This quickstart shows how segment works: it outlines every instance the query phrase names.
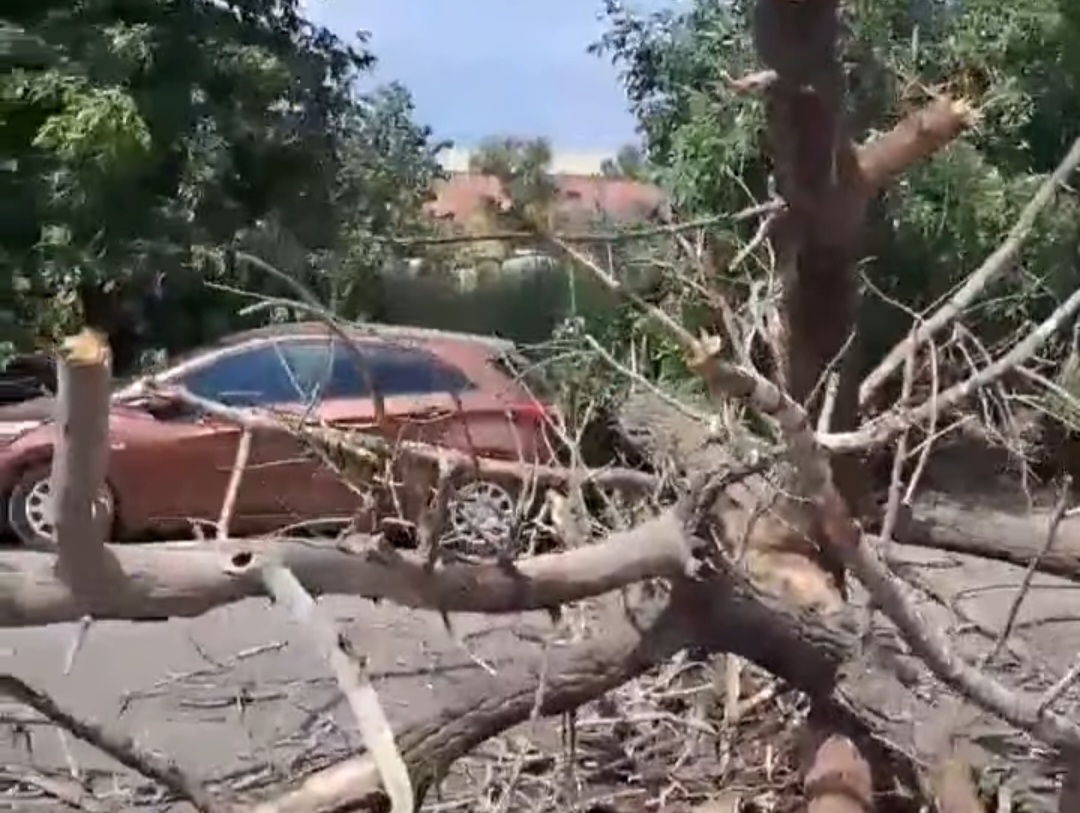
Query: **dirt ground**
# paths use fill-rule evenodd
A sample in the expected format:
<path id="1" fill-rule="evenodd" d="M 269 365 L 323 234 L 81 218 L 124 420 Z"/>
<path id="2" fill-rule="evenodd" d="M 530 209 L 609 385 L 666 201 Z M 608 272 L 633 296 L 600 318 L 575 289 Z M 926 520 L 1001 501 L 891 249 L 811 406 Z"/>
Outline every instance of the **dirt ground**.
<path id="1" fill-rule="evenodd" d="M 45 689 L 80 716 L 117 723 L 146 746 L 171 757 L 203 780 L 224 782 L 232 791 L 257 791 L 357 751 L 359 742 L 341 697 L 306 632 L 265 601 L 249 600 L 194 619 L 145 624 L 106 622 L 94 625 L 70 675 L 61 674 L 75 625 L 0 632 L 2 667 Z M 454 625 L 470 652 L 450 638 L 437 615 L 352 598 L 329 598 L 324 604 L 368 656 L 383 703 L 397 731 L 434 713 L 446 701 L 492 680 L 476 657 L 497 673 L 538 656 L 552 623 L 543 613 L 502 617 L 458 616 Z M 1014 566 L 896 545 L 893 561 L 921 594 L 939 597 L 924 609 L 930 621 L 954 629 L 961 649 L 983 650 L 1003 623 L 1023 570 Z M 93 749 L 68 739 L 21 707 L 9 704 L 0 707 L 0 774 L 19 777 L 28 769 L 52 776 L 68 774 L 72 767 L 98 777 L 95 787 L 104 798 L 123 799 L 122 810 L 164 809 L 151 803 L 157 793 L 144 782 L 112 779 L 118 767 Z M 1070 666 L 1080 648 L 1080 594 L 1073 583 L 1038 575 L 1009 645 L 1029 663 L 1039 663 L 1038 673 L 1017 673 L 1003 663 L 1003 678 L 1040 691 Z M 1052 796 L 1053 780 L 1042 773 L 1045 755 L 1001 724 L 973 720 L 959 724 L 978 746 L 1009 763 L 1028 762 L 1025 780 Z M 887 711 L 917 741 L 947 735 L 958 719 L 940 714 L 941 688 L 932 681 L 916 697 L 927 705 Z M 25 797 L 0 797 L 0 809 L 57 810 L 56 801 L 31 802 Z M 1060 709 L 1068 715 L 1079 708 L 1075 698 L 1066 698 Z M 545 732 L 554 737 L 558 731 L 552 723 Z"/>
<path id="2" fill-rule="evenodd" d="M 342 698 L 307 633 L 266 601 L 249 600 L 194 619 L 143 624 L 95 623 L 70 675 L 62 674 L 75 625 L 0 631 L 1 667 L 46 690 L 80 716 L 116 723 L 146 746 L 171 757 L 203 780 L 225 783 L 232 792 L 258 792 L 357 751 L 360 745 Z M 455 628 L 469 652 L 450 637 L 437 614 L 338 596 L 323 604 L 371 662 L 373 677 L 396 731 L 429 716 L 451 699 L 484 692 L 520 663 L 540 657 L 542 639 L 553 629 L 548 615 L 455 616 Z M 851 702 L 872 710 L 882 737 L 913 744 L 920 752 L 933 753 L 935 741 L 957 733 L 982 753 L 982 760 L 999 766 L 1036 813 L 1052 811 L 1056 777 L 1045 750 L 1000 722 L 956 708 L 940 684 L 928 676 L 902 690 L 882 678 L 852 674 L 840 689 Z M 974 659 L 998 637 L 1025 569 L 951 553 L 894 545 L 890 556 L 930 624 L 948 630 L 954 645 Z M 92 775 L 96 792 L 110 805 L 99 810 L 171 809 L 160 804 L 159 791 L 127 774 L 116 783 L 117 766 L 91 748 L 71 741 L 17 704 L 0 704 L 0 810 L 58 810 L 56 800 L 29 800 L 34 778 L 78 771 Z M 1005 651 L 991 671 L 1007 683 L 1041 693 L 1077 661 L 1080 650 L 1080 589 L 1066 580 L 1038 574 Z M 977 519 L 991 535 L 1025 519 L 1026 506 L 980 498 Z M 1080 556 L 1080 516 L 1062 522 L 1057 550 L 1071 548 Z M 1059 700 L 1057 711 L 1074 718 L 1080 710 L 1080 691 Z M 704 439 L 679 432 L 683 452 L 692 458 L 704 448 Z M 554 738 L 549 747 L 558 748 L 558 726 L 554 723 L 528 734 Z M 664 774 L 678 777 L 678 769 L 664 756 Z M 433 809 L 456 810 L 455 805 L 433 799 Z M 716 788 L 732 780 L 717 769 Z M 653 430 L 663 423 L 648 415 Z"/>
<path id="3" fill-rule="evenodd" d="M 249 600 L 194 619 L 142 624 L 103 622 L 93 626 L 70 674 L 62 673 L 76 625 L 0 632 L 2 668 L 41 688 L 80 716 L 116 723 L 150 749 L 172 756 L 182 767 L 207 780 L 228 778 L 228 785 L 246 790 L 265 785 L 358 749 L 358 738 L 334 682 L 306 632 L 266 601 Z M 352 598 L 330 598 L 324 604 L 371 661 L 372 673 L 395 730 L 425 717 L 483 673 L 483 667 L 448 635 L 438 615 Z M 66 738 L 25 709 L 9 703 L 0 707 L 0 773 L 31 768 L 48 775 L 67 773 L 70 759 L 81 771 L 111 773 L 119 767 L 90 747 Z M 547 615 L 502 617 L 458 616 L 454 626 L 472 654 L 496 670 L 535 655 L 538 639 L 551 625 Z"/>

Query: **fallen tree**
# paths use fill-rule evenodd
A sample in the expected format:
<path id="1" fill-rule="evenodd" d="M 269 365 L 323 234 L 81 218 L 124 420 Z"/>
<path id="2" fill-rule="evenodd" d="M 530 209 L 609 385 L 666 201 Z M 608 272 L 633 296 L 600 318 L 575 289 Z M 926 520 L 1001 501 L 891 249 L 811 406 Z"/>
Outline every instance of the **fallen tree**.
<path id="1" fill-rule="evenodd" d="M 272 414 L 202 403 L 241 424 L 297 433 L 322 450 L 334 445 L 363 463 L 401 454 L 438 464 L 428 511 L 418 525 L 422 555 L 397 551 L 382 534 L 333 540 L 270 539 L 112 546 L 90 531 L 104 468 L 109 361 L 102 339 L 87 333 L 61 356 L 55 453 L 59 552 L 6 552 L 0 565 L 0 625 L 22 626 L 85 618 L 142 620 L 193 615 L 245 597 L 272 594 L 310 611 L 312 594 L 347 593 L 441 611 L 502 612 L 545 609 L 659 578 L 665 586 L 622 604 L 610 598 L 598 640 L 555 651 L 547 664 L 532 664 L 515 680 L 479 680 L 467 701 L 443 709 L 437 717 L 389 739 L 361 661 L 320 622 L 311 622 L 357 715 L 368 752 L 309 777 L 282 793 L 262 800 L 219 800 L 191 777 L 168 786 L 203 811 L 241 804 L 261 813 L 376 808 L 388 797 L 394 813 L 405 813 L 470 748 L 537 713 L 554 714 L 576 708 L 689 648 L 738 654 L 810 695 L 823 745 L 817 758 L 878 747 L 914 777 L 943 753 L 880 711 L 892 703 L 911 715 L 928 714 L 927 687 L 948 687 L 947 705 L 983 719 L 997 719 L 1054 750 L 1040 770 L 1054 775 L 1077 763 L 1080 728 L 1054 707 L 1075 675 L 1042 692 L 1010 687 L 1007 671 L 959 649 L 884 562 L 903 508 L 913 512 L 920 466 L 904 490 L 901 476 L 912 426 L 933 437 L 942 414 L 1022 365 L 1080 309 L 1080 294 L 1070 297 L 1042 324 L 976 373 L 912 403 L 920 353 L 934 359 L 933 332 L 958 317 L 994 274 L 978 270 L 964 298 L 930 319 L 887 359 L 903 361 L 903 395 L 892 408 L 864 422 L 858 408 L 900 365 L 890 360 L 861 385 L 843 357 L 858 306 L 854 271 L 865 206 L 881 186 L 959 135 L 971 120 L 964 101 L 941 98 L 874 142 L 858 146 L 844 136 L 842 75 L 834 48 L 839 26 L 835 2 L 758 1 L 758 51 L 766 73 L 752 85 L 766 95 L 779 201 L 766 211 L 784 293 L 770 349 L 776 354 L 773 377 L 765 377 L 739 349 L 747 337 L 695 336 L 659 304 L 642 302 L 594 255 L 549 232 L 537 235 L 665 328 L 705 383 L 717 415 L 738 404 L 773 430 L 787 461 L 763 476 L 759 461 L 740 462 L 731 447 L 705 476 L 683 484 L 678 505 L 635 528 L 564 552 L 490 564 L 449 563 L 437 557 L 439 521 L 456 468 L 536 478 L 531 469 L 466 458 L 446 465 L 445 453 L 419 446 L 392 448 Z M 72 726 L 71 717 L 10 676 L 0 688 L 53 718 L 158 780 L 171 775 L 128 740 L 100 726 Z M 897 462 L 879 538 L 868 537 L 855 519 L 864 499 L 859 454 L 895 443 Z M 542 476 L 572 492 L 592 473 L 543 471 Z M 595 474 L 643 487 L 652 476 Z M 1067 176 L 1080 158 L 1070 152 L 1055 178 Z M 580 542 L 576 528 L 556 523 L 556 532 Z M 870 624 L 874 611 L 888 619 L 884 630 Z M 245 461 L 238 451 L 234 481 L 243 476 Z M 1059 522 L 1053 522 L 1044 548 L 1050 550 Z M 753 554 L 743 570 L 739 547 Z M 220 530 L 228 526 L 227 498 Z"/>

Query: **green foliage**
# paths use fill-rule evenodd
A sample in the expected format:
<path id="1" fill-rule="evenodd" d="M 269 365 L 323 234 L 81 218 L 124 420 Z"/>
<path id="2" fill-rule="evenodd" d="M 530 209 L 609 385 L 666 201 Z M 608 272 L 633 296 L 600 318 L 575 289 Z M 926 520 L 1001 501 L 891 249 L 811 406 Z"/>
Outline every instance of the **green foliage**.
<path id="1" fill-rule="evenodd" d="M 0 15 L 0 339 L 25 344 L 54 338 L 85 318 L 107 328 L 119 344 L 185 347 L 235 324 L 236 299 L 202 287 L 204 277 L 240 287 L 250 283 L 271 294 L 274 287 L 235 268 L 221 248 L 231 244 L 281 251 L 269 261 L 289 264 L 359 311 L 361 298 L 351 278 L 384 261 L 371 239 L 416 218 L 437 167 L 427 131 L 412 124 L 410 99 L 397 87 L 360 99 L 353 90 L 356 79 L 374 63 L 362 39 L 352 46 L 304 19 L 295 0 L 173 0 L 81 0 L 75 3 L 45 1 L 7 4 Z"/>
<path id="2" fill-rule="evenodd" d="M 876 201 L 870 215 L 864 272 L 877 288 L 914 309 L 926 307 L 958 283 L 996 247 L 1045 172 L 1052 170 L 1080 130 L 1080 8 L 1066 0 L 1031 0 L 1010 4 L 987 0 L 942 3 L 937 0 L 862 0 L 845 6 L 848 33 L 843 44 L 851 117 L 857 136 L 870 137 L 889 128 L 917 104 L 919 83 L 977 101 L 982 115 L 979 128 L 929 162 L 910 171 Z M 650 165 L 686 216 L 731 212 L 767 195 L 767 167 L 762 136 L 763 113 L 760 101 L 727 93 L 725 72 L 736 77 L 756 69 L 750 37 L 749 0 L 724 4 L 695 0 L 688 10 L 638 15 L 615 0 L 606 0 L 609 30 L 593 50 L 611 57 L 622 70 L 629 101 L 637 117 Z M 1080 241 L 1080 219 L 1075 196 L 1063 194 L 1051 214 L 1044 216 L 1018 263 L 981 311 L 982 325 L 992 339 L 1006 335 L 1029 320 L 1043 317 L 1056 299 L 1076 285 L 1075 257 Z M 910 316 L 872 295 L 862 316 L 868 363 L 910 325 Z M 747 234 L 716 233 L 719 242 L 745 239 Z"/>
<path id="3" fill-rule="evenodd" d="M 638 181 L 646 181 L 648 172 L 644 156 L 640 147 L 634 144 L 627 144 L 620 148 L 614 158 L 606 159 L 601 163 L 601 174 L 606 177 L 616 179 L 622 179 Z"/>

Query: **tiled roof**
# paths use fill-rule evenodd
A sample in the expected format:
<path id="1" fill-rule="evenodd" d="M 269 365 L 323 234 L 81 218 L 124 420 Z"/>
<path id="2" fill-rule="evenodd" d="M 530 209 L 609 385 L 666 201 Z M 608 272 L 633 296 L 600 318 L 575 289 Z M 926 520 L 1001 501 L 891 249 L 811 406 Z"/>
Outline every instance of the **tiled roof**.
<path id="1" fill-rule="evenodd" d="M 558 220 L 580 225 L 601 216 L 619 223 L 639 223 L 650 219 L 665 200 L 659 188 L 648 184 L 593 175 L 555 174 L 554 178 L 559 192 Z M 475 213 L 482 209 L 487 199 L 493 199 L 503 203 L 507 202 L 497 178 L 476 173 L 453 172 L 448 179 L 436 183 L 435 198 L 429 205 L 429 210 L 434 216 L 464 223 Z"/>

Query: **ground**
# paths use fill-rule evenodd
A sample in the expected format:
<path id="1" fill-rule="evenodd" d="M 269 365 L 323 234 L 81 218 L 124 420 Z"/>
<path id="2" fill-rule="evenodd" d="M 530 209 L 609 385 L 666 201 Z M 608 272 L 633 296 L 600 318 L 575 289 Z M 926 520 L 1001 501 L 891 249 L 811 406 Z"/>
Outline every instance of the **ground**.
<path id="1" fill-rule="evenodd" d="M 6 662 L 3 668 L 42 688 L 78 714 L 118 724 L 148 747 L 174 757 L 179 764 L 201 777 L 227 778 L 249 789 L 358 748 L 358 740 L 330 673 L 305 631 L 265 601 L 249 600 L 194 619 L 135 625 L 116 621 L 94 624 L 70 674 L 61 673 L 76 625 L 58 625 L 42 629 L 6 630 L 0 633 L 0 655 Z M 350 598 L 330 598 L 325 604 L 372 662 L 372 673 L 395 729 L 431 715 L 447 698 L 462 690 L 483 668 L 448 635 L 438 615 Z M 460 616 L 454 625 L 469 649 L 496 670 L 535 655 L 535 638 L 551 627 L 547 615 L 487 618 Z M 9 703 L 3 707 L 0 764 L 35 768 L 47 774 L 68 771 L 64 742 L 57 732 L 23 709 Z M 115 770 L 117 766 L 86 745 L 66 743 L 79 770 Z M 16 736 L 14 723 L 22 721 L 29 737 Z"/>
<path id="2" fill-rule="evenodd" d="M 194 619 L 145 624 L 95 623 L 70 675 L 62 670 L 74 633 L 73 625 L 0 632 L 2 668 L 48 691 L 79 715 L 116 723 L 147 746 L 170 756 L 196 776 L 225 783 L 232 790 L 256 793 L 358 750 L 357 735 L 329 673 L 306 633 L 265 600 L 249 600 Z M 588 793 L 610 797 L 606 810 L 642 811 L 644 798 L 680 786 L 777 800 L 776 787 L 796 788 L 779 755 L 801 711 L 797 697 L 771 697 L 746 714 L 735 732 L 713 717 L 694 724 L 685 698 L 717 694 L 717 685 L 683 663 L 621 692 L 615 703 L 586 710 L 577 718 L 580 775 L 594 778 Z M 482 694 L 526 660 L 537 658 L 553 624 L 547 615 L 455 616 L 455 629 L 469 651 L 448 634 L 437 614 L 339 596 L 324 604 L 370 661 L 381 699 L 397 731 L 431 715 L 451 698 Z M 1003 768 L 1016 798 L 1038 813 L 1053 810 L 1055 771 L 1046 751 L 1003 724 L 958 705 L 941 685 L 924 673 L 902 687 L 882 671 L 850 669 L 837 694 L 864 716 L 881 737 L 927 755 L 956 732 L 977 751 L 980 764 Z M 897 544 L 890 550 L 894 566 L 921 602 L 924 617 L 970 657 L 985 651 L 998 635 L 1025 571 L 1020 567 Z M 113 764 L 90 748 L 68 741 L 24 709 L 10 703 L 0 707 L 0 787 L 23 810 L 56 810 L 55 800 L 29 801 L 44 776 L 64 776 L 72 769 L 96 773 L 95 790 L 127 811 L 154 801 L 154 789 L 132 780 L 112 781 Z M 1004 656 L 995 660 L 991 671 L 1011 685 L 1040 693 L 1071 667 L 1080 651 L 1080 592 L 1072 581 L 1037 575 Z M 989 538 L 1030 534 L 1036 551 L 1045 536 L 1045 523 L 1030 518 L 1024 499 L 986 499 L 989 483 L 979 483 L 978 495 L 952 495 L 942 505 L 973 500 L 964 525 Z M 505 739 L 462 766 L 454 786 L 443 799 L 429 799 L 438 811 L 469 809 L 476 794 L 490 790 L 493 767 L 514 746 Z M 560 750 L 558 721 L 517 732 L 551 754 Z M 1054 551 L 1080 555 L 1080 516 L 1063 521 Z M 1080 700 L 1074 693 L 1061 699 L 1057 710 L 1075 720 Z M 633 721 L 633 735 L 615 743 L 615 722 Z M 705 748 L 684 751 L 692 731 L 705 731 Z M 530 780 L 539 785 L 555 761 L 544 758 Z M 685 452 L 700 450 L 704 437 L 683 442 Z M 605 764 L 622 761 L 633 769 L 607 770 Z M 744 703 L 761 687 L 743 685 Z M 889 630 L 879 621 L 879 640 L 888 640 Z M 923 506 L 934 506 L 933 495 L 923 495 Z"/>

